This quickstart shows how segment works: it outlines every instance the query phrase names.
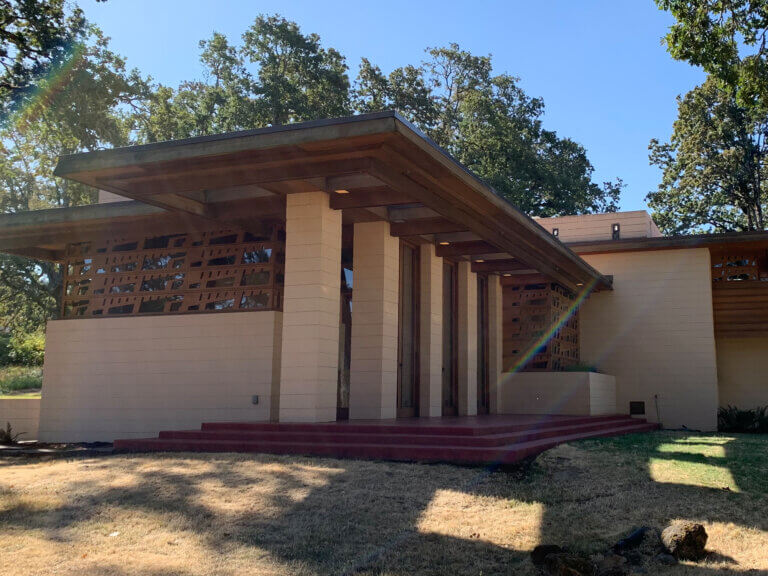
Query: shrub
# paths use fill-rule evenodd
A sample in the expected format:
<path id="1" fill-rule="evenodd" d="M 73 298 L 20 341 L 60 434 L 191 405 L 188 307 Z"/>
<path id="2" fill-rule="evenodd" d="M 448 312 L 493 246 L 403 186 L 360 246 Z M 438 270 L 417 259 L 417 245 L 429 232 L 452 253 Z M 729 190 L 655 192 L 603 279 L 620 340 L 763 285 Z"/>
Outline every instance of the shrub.
<path id="1" fill-rule="evenodd" d="M 4 366 L 11 363 L 10 359 L 11 345 L 11 337 L 5 333 L 0 336 L 0 366 Z"/>
<path id="2" fill-rule="evenodd" d="M 34 332 L 34 333 L 14 335 L 10 340 L 10 351 L 8 354 L 10 364 L 26 366 L 39 366 L 43 364 L 45 345 L 45 335 L 41 332 Z"/>
<path id="3" fill-rule="evenodd" d="M 17 443 L 19 437 L 25 433 L 15 433 L 12 428 L 11 424 L 8 422 L 5 429 L 0 428 L 0 444 L 8 445 Z"/>
<path id="4" fill-rule="evenodd" d="M 723 432 L 764 433 L 768 433 L 768 406 L 759 407 L 754 409 L 740 409 L 730 405 L 718 409 L 718 431 Z"/>

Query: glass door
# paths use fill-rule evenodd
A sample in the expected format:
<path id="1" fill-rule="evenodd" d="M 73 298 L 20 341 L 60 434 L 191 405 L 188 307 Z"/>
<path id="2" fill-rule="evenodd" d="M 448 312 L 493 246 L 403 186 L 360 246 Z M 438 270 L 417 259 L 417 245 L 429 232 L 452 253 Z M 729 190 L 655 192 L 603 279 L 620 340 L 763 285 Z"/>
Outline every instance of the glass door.
<path id="1" fill-rule="evenodd" d="M 477 369 L 477 410 L 478 414 L 487 414 L 489 411 L 489 386 L 488 369 L 489 333 L 488 329 L 489 321 L 488 298 L 488 280 L 486 276 L 478 276 L 477 293 Z"/>
<path id="2" fill-rule="evenodd" d="M 397 417 L 412 417 L 418 415 L 418 327 L 419 322 L 418 295 L 418 248 L 401 241 L 400 250 L 399 322 L 398 378 Z"/>
<path id="3" fill-rule="evenodd" d="M 456 365 L 457 355 L 457 276 L 455 263 L 449 262 L 443 262 L 443 351 L 442 382 L 442 415 L 457 415 L 457 369 Z"/>

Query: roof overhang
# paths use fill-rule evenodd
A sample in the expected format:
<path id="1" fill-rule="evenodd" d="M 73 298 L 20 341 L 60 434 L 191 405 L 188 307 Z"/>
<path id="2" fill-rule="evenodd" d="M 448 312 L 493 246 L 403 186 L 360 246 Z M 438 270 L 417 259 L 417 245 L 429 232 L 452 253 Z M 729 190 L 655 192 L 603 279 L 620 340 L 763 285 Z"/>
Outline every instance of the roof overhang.
<path id="1" fill-rule="evenodd" d="M 684 249 L 707 248 L 714 252 L 721 250 L 741 249 L 746 250 L 768 250 L 768 231 L 755 231 L 753 232 L 736 232 L 716 234 L 703 234 L 680 236 L 633 238 L 618 240 L 567 243 L 570 248 L 579 255 L 600 254 L 627 252 L 669 250 Z"/>
<path id="2" fill-rule="evenodd" d="M 235 225 L 245 227 L 263 215 L 284 213 L 285 195 L 297 192 L 320 190 L 330 193 L 332 207 L 343 211 L 344 222 L 390 220 L 393 234 L 421 242 L 436 242 L 440 255 L 473 260 L 476 271 L 518 274 L 534 270 L 574 290 L 582 286 L 610 288 L 610 281 L 530 218 L 524 215 L 396 113 L 386 112 L 332 120 L 327 120 L 72 155 L 61 158 L 54 174 L 142 202 L 148 206 L 88 207 L 66 218 L 70 231 L 102 228 L 121 211 L 161 210 L 151 213 L 126 216 L 160 225 L 164 219 L 188 226 Z M 22 226 L 10 223 L 8 217 L 0 222 L 0 250 L 49 249 L 51 244 L 20 242 Z M 30 213 L 23 217 L 27 223 L 38 217 L 37 232 L 42 235 L 63 224 L 50 214 Z"/>

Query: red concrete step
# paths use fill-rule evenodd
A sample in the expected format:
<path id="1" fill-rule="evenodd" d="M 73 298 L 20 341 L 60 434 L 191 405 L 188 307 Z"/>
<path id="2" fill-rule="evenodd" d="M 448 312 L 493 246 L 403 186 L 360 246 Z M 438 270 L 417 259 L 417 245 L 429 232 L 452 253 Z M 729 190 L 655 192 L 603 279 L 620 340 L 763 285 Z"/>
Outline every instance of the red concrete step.
<path id="1" fill-rule="evenodd" d="M 246 452 L 324 456 L 342 458 L 440 462 L 483 463 L 503 463 L 514 462 L 539 453 L 559 444 L 582 439 L 656 430 L 658 425 L 635 421 L 631 424 L 624 424 L 613 427 L 567 434 L 509 445 L 490 447 L 435 445 L 372 444 L 351 442 L 330 444 L 319 442 L 284 442 L 268 440 L 245 439 L 237 440 L 177 439 L 166 438 L 119 440 L 115 442 L 115 449 L 125 451 L 185 451 L 208 452 Z"/>
<path id="2" fill-rule="evenodd" d="M 624 424 L 646 422 L 622 416 L 609 419 L 599 419 L 594 421 L 540 429 L 528 429 L 520 431 L 478 435 L 456 435 L 432 434 L 430 428 L 423 433 L 408 435 L 379 432 L 358 433 L 346 430 L 347 426 L 338 426 L 331 432 L 308 432 L 289 430 L 274 431 L 234 430 L 199 430 L 161 431 L 158 438 L 165 439 L 204 440 L 223 441 L 229 440 L 248 441 L 267 441 L 305 443 L 348 444 L 354 435 L 354 443 L 367 444 L 381 444 L 471 446 L 481 447 L 499 446 L 576 433 L 616 427 Z"/>
<path id="3" fill-rule="evenodd" d="M 522 422 L 510 422 L 501 417 L 480 417 L 476 420 L 469 418 L 456 418 L 412 419 L 413 423 L 407 421 L 386 422 L 343 421 L 324 423 L 281 423 L 259 422 L 204 422 L 200 430 L 211 431 L 251 431 L 258 432 L 275 431 L 308 432 L 313 434 L 326 432 L 337 433 L 341 430 L 357 433 L 381 433 L 411 435 L 416 434 L 443 435 L 483 435 L 553 427 L 569 424 L 591 423 L 600 421 L 627 420 L 630 416 L 618 415 L 607 416 L 535 417 Z"/>

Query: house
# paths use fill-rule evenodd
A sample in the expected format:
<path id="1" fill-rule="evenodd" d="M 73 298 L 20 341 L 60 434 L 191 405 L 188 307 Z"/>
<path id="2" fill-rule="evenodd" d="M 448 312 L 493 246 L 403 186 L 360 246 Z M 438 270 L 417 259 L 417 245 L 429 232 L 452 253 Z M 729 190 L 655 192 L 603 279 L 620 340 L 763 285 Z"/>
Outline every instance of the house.
<path id="1" fill-rule="evenodd" d="M 718 405 L 734 404 L 744 408 L 768 403 L 763 375 L 768 367 L 768 233 L 664 237 L 644 211 L 533 220 L 521 213 L 397 114 L 386 112 L 80 154 L 61 158 L 55 174 L 100 189 L 100 204 L 0 216 L 0 251 L 63 263 L 62 318 L 49 321 L 38 438 L 53 441 L 89 441 L 140 438 L 168 429 L 198 427 L 203 422 L 321 423 L 342 420 L 418 419 L 483 414 L 599 416 L 630 415 L 672 428 L 715 430 Z"/>

